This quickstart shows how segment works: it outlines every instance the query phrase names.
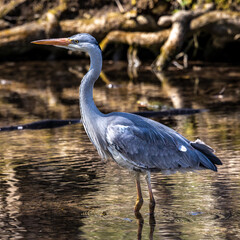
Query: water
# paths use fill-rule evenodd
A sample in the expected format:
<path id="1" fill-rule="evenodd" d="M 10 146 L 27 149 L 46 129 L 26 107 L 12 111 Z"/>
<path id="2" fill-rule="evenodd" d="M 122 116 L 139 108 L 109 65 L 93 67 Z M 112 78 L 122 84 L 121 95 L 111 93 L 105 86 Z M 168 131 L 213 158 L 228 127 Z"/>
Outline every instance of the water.
<path id="1" fill-rule="evenodd" d="M 238 68 L 221 65 L 217 66 L 196 66 L 194 70 L 178 71 L 173 69 L 165 75 L 154 75 L 148 67 L 142 67 L 137 77 L 131 74 L 127 75 L 125 64 L 117 64 L 105 63 L 105 73 L 113 87 L 109 89 L 103 81 L 98 80 L 94 92 L 96 103 L 103 112 L 118 111 L 134 112 L 139 110 L 139 103 L 148 109 L 195 108 L 210 109 L 200 114 L 154 118 L 175 129 L 191 140 L 198 137 L 212 146 L 223 163 L 218 172 L 204 171 L 197 173 L 177 174 L 165 176 L 158 174 L 152 174 L 152 185 L 156 200 L 155 221 L 148 215 L 148 193 L 146 183 L 142 177 L 142 189 L 145 202 L 141 210 L 142 218 L 136 219 L 133 209 L 136 198 L 134 178 L 128 171 L 119 167 L 113 162 L 103 163 L 88 139 L 81 124 L 71 125 L 54 129 L 11 131 L 13 132 L 0 132 L 0 239 L 240 239 L 240 199 L 240 161 L 239 157 L 240 149 L 240 72 Z M 72 119 L 79 118 L 78 99 L 78 90 L 79 78 L 86 72 L 87 63 L 71 62 L 60 62 L 8 63 L 0 65 L 0 126 L 22 124 L 45 119 Z"/>

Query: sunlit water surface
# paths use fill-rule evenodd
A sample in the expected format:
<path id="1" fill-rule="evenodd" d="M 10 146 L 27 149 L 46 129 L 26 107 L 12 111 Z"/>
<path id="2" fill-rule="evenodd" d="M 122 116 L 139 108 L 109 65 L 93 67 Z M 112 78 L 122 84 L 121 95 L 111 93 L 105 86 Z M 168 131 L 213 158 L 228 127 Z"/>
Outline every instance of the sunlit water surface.
<path id="1" fill-rule="evenodd" d="M 173 69 L 165 75 L 155 75 L 145 66 L 138 73 L 139 77 L 127 75 L 125 65 L 106 64 L 105 73 L 108 79 L 105 83 L 99 79 L 94 90 L 96 103 L 103 112 L 118 111 L 134 112 L 139 110 L 139 104 L 143 103 L 148 109 L 194 108 L 209 109 L 203 113 L 192 115 L 174 116 L 154 119 L 174 128 L 192 141 L 198 137 L 213 147 L 223 163 L 218 172 L 204 171 L 193 173 L 168 175 L 152 174 L 152 185 L 156 200 L 155 223 L 148 215 L 148 190 L 143 176 L 142 181 L 143 196 L 145 201 L 141 211 L 144 222 L 136 218 L 133 211 L 136 195 L 134 178 L 127 170 L 122 169 L 112 162 L 103 163 L 98 156 L 96 151 L 88 139 L 81 124 L 52 129 L 0 132 L 0 239 L 240 239 L 240 156 L 240 96 L 240 72 L 238 68 L 223 66 L 204 66 L 192 67 L 192 71 L 179 71 Z M 37 62 L 35 63 L 8 63 L 1 65 L 0 106 L 0 126 L 21 124 L 44 119 L 64 119 L 79 118 L 78 99 L 78 89 L 79 79 L 87 70 L 86 62 L 63 62 L 59 63 L 51 62 L 45 63 Z M 73 66 L 82 66 L 83 70 Z"/>

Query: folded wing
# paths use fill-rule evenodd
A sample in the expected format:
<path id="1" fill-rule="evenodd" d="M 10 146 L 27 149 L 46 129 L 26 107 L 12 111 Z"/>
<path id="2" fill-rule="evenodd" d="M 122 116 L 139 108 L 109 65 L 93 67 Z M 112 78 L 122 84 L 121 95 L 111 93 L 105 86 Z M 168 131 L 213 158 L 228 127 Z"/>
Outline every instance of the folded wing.
<path id="1" fill-rule="evenodd" d="M 168 170 L 176 171 L 177 170 L 188 170 L 206 168 L 216 171 L 218 170 L 214 164 L 221 164 L 221 162 L 212 152 L 209 147 L 202 142 L 198 141 L 194 142 L 189 141 L 173 130 L 168 131 L 168 128 L 160 124 L 157 127 L 147 123 L 141 124 L 132 123 L 130 124 L 118 124 L 114 123 L 107 126 L 106 137 L 108 146 L 107 148 L 114 159 L 118 162 L 119 159 L 126 162 L 126 166 L 131 166 L 135 170 L 163 171 Z"/>

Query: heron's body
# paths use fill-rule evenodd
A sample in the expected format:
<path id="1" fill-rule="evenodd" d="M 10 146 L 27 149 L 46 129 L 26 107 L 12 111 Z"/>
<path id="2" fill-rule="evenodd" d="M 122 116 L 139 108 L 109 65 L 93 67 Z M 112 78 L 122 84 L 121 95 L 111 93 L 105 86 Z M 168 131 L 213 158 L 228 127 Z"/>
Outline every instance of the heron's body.
<path id="1" fill-rule="evenodd" d="M 112 157 L 120 166 L 126 167 L 130 170 L 134 170 L 140 172 L 144 172 L 148 171 L 153 172 L 172 173 L 178 171 L 187 171 L 198 170 L 206 168 L 216 171 L 217 169 L 213 162 L 212 162 L 207 158 L 206 154 L 212 155 L 210 149 L 206 145 L 199 141 L 191 142 L 170 128 L 164 125 L 149 119 L 132 114 L 126 113 L 119 113 L 111 113 L 100 117 L 100 121 L 96 120 L 94 124 L 96 125 L 99 130 L 97 133 L 88 132 L 86 123 L 84 126 L 91 140 L 97 149 L 101 157 L 104 158 Z M 205 149 L 205 154 L 194 147 L 194 145 L 203 146 Z M 82 122 L 85 122 L 84 117 Z"/>
<path id="2" fill-rule="evenodd" d="M 91 65 L 89 70 L 82 80 L 79 91 L 80 109 L 83 124 L 86 132 L 102 158 L 111 158 L 120 165 L 136 172 L 137 181 L 138 199 L 135 209 L 138 212 L 142 205 L 142 198 L 138 173 L 146 173 L 150 196 L 150 201 L 154 207 L 154 200 L 151 188 L 150 179 L 150 172 L 157 172 L 170 173 L 178 171 L 188 171 L 204 169 L 210 169 L 217 172 L 216 164 L 221 164 L 221 161 L 213 154 L 213 150 L 208 146 L 199 140 L 191 142 L 172 129 L 155 121 L 136 115 L 127 113 L 117 112 L 106 114 L 101 113 L 95 105 L 93 99 L 93 87 L 100 74 L 102 66 L 102 58 L 101 51 L 96 40 L 91 35 L 85 34 L 78 34 L 69 38 L 63 39 L 55 39 L 35 41 L 34 43 L 52 45 L 63 47 L 68 49 L 89 52 Z"/>

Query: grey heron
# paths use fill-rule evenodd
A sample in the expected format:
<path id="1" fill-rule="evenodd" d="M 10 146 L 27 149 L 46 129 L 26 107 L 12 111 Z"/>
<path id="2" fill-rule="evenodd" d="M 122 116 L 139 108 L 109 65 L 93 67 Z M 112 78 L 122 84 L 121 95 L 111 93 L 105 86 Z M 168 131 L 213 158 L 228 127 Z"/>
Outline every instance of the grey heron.
<path id="1" fill-rule="evenodd" d="M 80 110 L 83 126 L 89 138 L 97 150 L 102 159 L 106 159 L 111 158 L 121 166 L 126 168 L 134 172 L 136 177 L 137 199 L 135 206 L 135 212 L 138 213 L 142 206 L 143 200 L 140 183 L 140 174 L 145 174 L 150 198 L 150 213 L 154 212 L 155 202 L 151 186 L 151 172 L 173 173 L 177 171 L 188 171 L 206 169 L 217 171 L 216 165 L 222 164 L 219 158 L 214 155 L 214 150 L 199 139 L 193 142 L 187 139 L 172 129 L 156 121 L 129 113 L 119 112 L 114 112 L 107 114 L 103 114 L 96 106 L 93 99 L 93 87 L 100 74 L 102 67 L 102 53 L 97 41 L 94 37 L 85 33 L 74 35 L 68 38 L 46 39 L 31 42 L 37 44 L 52 45 L 58 47 L 62 47 L 74 51 L 80 51 L 87 52 L 90 57 L 90 69 L 81 81 L 79 92 Z"/>

